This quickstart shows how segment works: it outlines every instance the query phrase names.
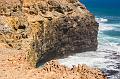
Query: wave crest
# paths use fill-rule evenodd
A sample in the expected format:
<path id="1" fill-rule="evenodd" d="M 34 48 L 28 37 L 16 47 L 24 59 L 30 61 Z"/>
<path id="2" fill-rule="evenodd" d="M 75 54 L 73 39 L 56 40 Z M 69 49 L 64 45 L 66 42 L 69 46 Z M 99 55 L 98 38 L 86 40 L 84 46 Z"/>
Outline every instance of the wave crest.
<path id="1" fill-rule="evenodd" d="M 108 22 L 108 19 L 102 18 L 95 18 L 98 23 L 101 23 Z"/>

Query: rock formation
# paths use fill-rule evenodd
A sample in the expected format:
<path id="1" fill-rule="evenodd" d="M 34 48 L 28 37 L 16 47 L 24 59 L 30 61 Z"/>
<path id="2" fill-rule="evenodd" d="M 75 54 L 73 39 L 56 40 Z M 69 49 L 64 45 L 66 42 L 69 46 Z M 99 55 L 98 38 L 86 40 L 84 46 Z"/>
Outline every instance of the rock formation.
<path id="1" fill-rule="evenodd" d="M 1 44 L 1 42 L 0 45 L 0 79 L 107 79 L 105 75 L 101 73 L 102 72 L 98 69 L 87 67 L 89 66 L 83 65 L 73 66 L 72 68 L 68 68 L 63 65 L 60 65 L 55 59 L 53 62 L 53 60 L 46 63 L 43 67 L 37 68 L 32 67 L 28 65 L 28 63 L 25 59 L 25 54 L 23 53 L 26 53 L 22 50 L 13 49 L 9 48 L 5 48 L 2 43 L 2 47 Z"/>
<path id="2" fill-rule="evenodd" d="M 72 53 L 76 53 L 86 51 L 93 51 L 97 49 L 97 44 L 98 24 L 95 20 L 94 16 L 77 0 L 0 0 L 0 43 L 5 44 L 3 45 L 7 47 L 19 50 L 25 50 L 26 52 L 26 57 L 28 61 L 31 65 L 32 66 L 36 67 L 36 64 L 40 61 L 49 60 L 58 57 L 62 57 L 66 55 L 68 55 Z"/>

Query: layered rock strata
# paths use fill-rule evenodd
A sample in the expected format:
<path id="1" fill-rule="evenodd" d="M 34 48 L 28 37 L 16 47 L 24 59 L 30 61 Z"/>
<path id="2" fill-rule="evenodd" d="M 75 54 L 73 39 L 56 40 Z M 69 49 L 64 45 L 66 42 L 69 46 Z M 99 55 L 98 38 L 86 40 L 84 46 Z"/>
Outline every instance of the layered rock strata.
<path id="1" fill-rule="evenodd" d="M 40 61 L 44 61 L 52 59 L 58 57 L 63 57 L 72 53 L 76 53 L 86 51 L 93 51 L 97 49 L 97 44 L 98 24 L 95 20 L 95 17 L 77 0 L 0 0 L 0 43 L 3 43 L 6 47 L 15 49 L 20 50 L 25 50 L 26 52 L 26 57 L 28 61 L 31 65 L 32 66 L 36 67 L 36 64 Z"/>

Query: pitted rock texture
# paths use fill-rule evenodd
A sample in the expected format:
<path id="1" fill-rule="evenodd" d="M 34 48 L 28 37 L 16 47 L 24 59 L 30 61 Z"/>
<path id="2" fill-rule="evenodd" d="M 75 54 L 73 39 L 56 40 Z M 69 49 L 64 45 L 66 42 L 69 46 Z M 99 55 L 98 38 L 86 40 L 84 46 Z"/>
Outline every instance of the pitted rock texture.
<path id="1" fill-rule="evenodd" d="M 29 66 L 24 53 L 26 52 L 22 50 L 13 49 L 4 47 L 4 45 L 0 43 L 0 79 L 107 79 L 105 75 L 101 73 L 101 71 L 97 69 L 88 67 L 89 66 L 83 65 L 74 66 L 71 68 L 70 68 L 65 67 L 67 66 L 61 65 L 55 60 L 50 61 L 46 63 L 43 67 L 37 68 L 36 68 Z"/>
<path id="2" fill-rule="evenodd" d="M 97 49 L 98 42 L 97 41 L 98 28 L 98 24 L 95 20 L 95 17 L 77 0 L 0 0 L 0 42 L 5 44 L 5 46 L 9 48 L 13 48 L 19 50 L 25 50 L 27 59 L 31 65 L 32 66 L 36 67 L 36 64 L 40 61 L 46 61 L 55 58 L 59 57 L 63 57 L 70 54 L 75 53 L 86 51 L 93 51 Z"/>

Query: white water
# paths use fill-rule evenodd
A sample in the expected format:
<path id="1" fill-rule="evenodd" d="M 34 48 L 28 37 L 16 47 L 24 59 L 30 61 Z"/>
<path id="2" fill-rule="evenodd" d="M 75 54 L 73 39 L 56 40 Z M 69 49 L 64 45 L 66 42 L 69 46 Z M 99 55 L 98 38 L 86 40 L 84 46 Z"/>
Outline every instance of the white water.
<path id="1" fill-rule="evenodd" d="M 107 75 L 109 79 L 120 79 L 120 46 L 118 46 L 118 43 L 120 42 L 112 42 L 109 40 L 118 41 L 119 41 L 119 38 L 112 37 L 107 35 L 104 35 L 103 32 L 105 30 L 111 30 L 116 29 L 111 25 L 103 23 L 109 20 L 104 19 L 103 18 L 101 22 L 99 18 L 100 28 L 99 26 L 100 31 L 99 32 L 98 39 L 99 43 L 97 51 L 93 51 L 89 52 L 78 53 L 63 59 L 59 59 L 59 61 L 60 63 L 69 67 L 72 67 L 72 65 L 85 64 L 89 66 L 99 68 Z"/>
<path id="2" fill-rule="evenodd" d="M 99 45 L 98 49 L 97 51 L 85 52 L 76 54 L 72 56 L 66 57 L 68 58 L 60 59 L 59 60 L 60 63 L 69 67 L 72 67 L 72 65 L 85 64 L 89 66 L 99 68 L 107 75 L 109 76 L 107 77 L 111 77 L 108 79 L 120 79 L 120 60 L 119 56 L 120 58 L 119 46 L 118 48 L 113 46 L 114 47 L 110 46 L 105 46 Z"/>

